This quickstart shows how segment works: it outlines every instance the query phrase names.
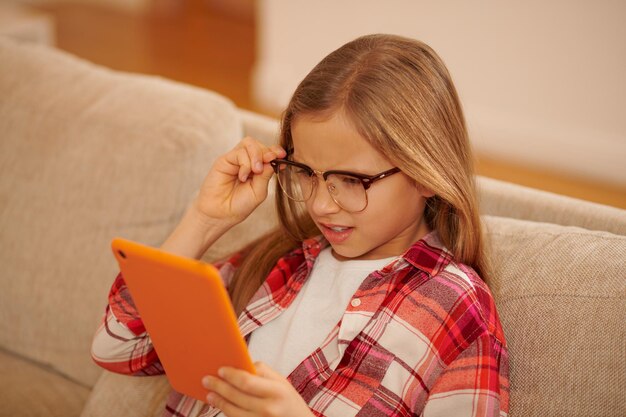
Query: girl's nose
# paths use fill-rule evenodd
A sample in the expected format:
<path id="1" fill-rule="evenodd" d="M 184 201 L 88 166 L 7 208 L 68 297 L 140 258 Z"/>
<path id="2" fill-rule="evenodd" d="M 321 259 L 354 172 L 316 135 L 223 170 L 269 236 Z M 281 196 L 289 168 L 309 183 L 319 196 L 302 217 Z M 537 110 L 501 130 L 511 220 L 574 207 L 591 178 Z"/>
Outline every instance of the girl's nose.
<path id="1" fill-rule="evenodd" d="M 336 203 L 332 197 L 325 181 L 318 180 L 315 185 L 311 196 L 309 200 L 309 208 L 314 214 L 318 216 L 335 213 L 341 210 L 341 207 Z"/>

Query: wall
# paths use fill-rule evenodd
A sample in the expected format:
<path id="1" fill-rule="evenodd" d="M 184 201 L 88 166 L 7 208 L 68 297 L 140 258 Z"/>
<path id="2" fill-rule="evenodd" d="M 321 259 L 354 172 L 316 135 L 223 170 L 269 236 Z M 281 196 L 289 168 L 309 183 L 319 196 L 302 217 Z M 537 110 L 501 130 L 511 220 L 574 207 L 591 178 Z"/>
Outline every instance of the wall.
<path id="1" fill-rule="evenodd" d="M 473 143 L 479 153 L 515 162 L 626 186 L 626 116 L 626 41 L 626 2 L 605 0 L 590 2 L 565 0 L 513 2 L 491 0 L 437 2 L 433 1 L 391 0 L 384 2 L 372 0 L 317 1 L 293 0 L 257 0 L 258 51 L 254 80 L 254 94 L 259 104 L 269 111 L 278 112 L 284 107 L 297 83 L 325 54 L 358 35 L 375 32 L 395 33 L 420 39 L 432 46 L 445 61 L 455 81 L 464 106 Z"/>

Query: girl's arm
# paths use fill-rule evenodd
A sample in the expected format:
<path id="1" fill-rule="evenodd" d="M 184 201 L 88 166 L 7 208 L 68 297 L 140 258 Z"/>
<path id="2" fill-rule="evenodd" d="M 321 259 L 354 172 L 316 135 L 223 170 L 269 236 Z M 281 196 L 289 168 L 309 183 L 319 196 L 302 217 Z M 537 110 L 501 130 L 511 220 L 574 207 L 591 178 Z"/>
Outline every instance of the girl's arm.
<path id="1" fill-rule="evenodd" d="M 121 274 L 119 273 L 109 293 L 109 300 L 103 322 L 93 338 L 91 355 L 96 364 L 110 371 L 123 374 L 140 376 L 151 375 L 156 375 L 164 373 L 150 339 L 140 318 Z"/>
<path id="2" fill-rule="evenodd" d="M 198 195 L 176 228 L 163 244 L 161 249 L 178 255 L 199 259 L 218 238 L 235 225 L 244 220 L 267 196 L 267 187 L 273 172 L 269 162 L 278 157 L 284 157 L 286 152 L 278 146 L 268 147 L 251 138 L 245 138 L 233 149 L 216 160 L 205 179 Z M 92 357 L 97 364 L 110 371 L 132 375 L 152 375 L 164 372 L 123 278 L 120 273 L 116 279 L 109 294 L 109 301 L 103 322 L 97 331 L 92 344 Z"/>
<path id="3" fill-rule="evenodd" d="M 265 199 L 268 193 L 268 186 L 273 170 L 269 162 L 277 158 L 286 156 L 286 152 L 279 146 L 268 147 L 249 137 L 242 140 L 234 149 L 217 159 L 204 180 L 197 197 L 175 230 L 163 244 L 162 249 L 175 254 L 199 259 L 217 239 L 232 227 L 246 219 Z"/>
<path id="4" fill-rule="evenodd" d="M 118 373 L 137 376 L 162 374 L 163 370 L 149 336 L 146 332 L 145 328 L 126 285 L 123 277 L 120 273 L 113 284 L 109 294 L 106 312 L 103 322 L 95 334 L 92 344 L 92 359 L 100 366 L 110 371 Z M 163 245 L 161 249 L 183 256 L 200 258 L 210 245 L 226 231 L 224 225 L 203 223 L 202 217 L 191 206 L 177 227 Z"/>

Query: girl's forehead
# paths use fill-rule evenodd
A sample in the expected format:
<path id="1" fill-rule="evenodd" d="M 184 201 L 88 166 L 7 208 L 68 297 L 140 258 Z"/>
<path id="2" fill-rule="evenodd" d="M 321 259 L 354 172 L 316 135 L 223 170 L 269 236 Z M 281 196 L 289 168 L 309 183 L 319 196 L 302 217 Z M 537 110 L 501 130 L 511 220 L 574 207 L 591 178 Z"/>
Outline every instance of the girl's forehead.
<path id="1" fill-rule="evenodd" d="M 291 133 L 293 145 L 293 160 L 304 163 L 317 170 L 340 169 L 370 169 L 385 168 L 390 166 L 389 162 L 371 145 L 367 139 L 360 135 L 356 128 L 339 113 L 326 118 L 300 117 L 292 124 Z"/>

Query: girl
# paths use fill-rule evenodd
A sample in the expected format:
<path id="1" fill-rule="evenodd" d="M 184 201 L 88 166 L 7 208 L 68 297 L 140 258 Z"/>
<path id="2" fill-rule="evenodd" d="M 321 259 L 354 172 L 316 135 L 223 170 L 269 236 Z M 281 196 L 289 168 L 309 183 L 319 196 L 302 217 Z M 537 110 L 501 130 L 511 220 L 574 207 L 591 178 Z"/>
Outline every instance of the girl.
<path id="1" fill-rule="evenodd" d="M 162 249 L 198 259 L 228 229 L 245 219 L 266 197 L 269 180 L 275 172 L 277 179 L 276 201 L 281 227 L 252 243 L 219 267 L 233 302 L 252 357 L 257 360 L 257 376 L 237 369 L 222 368 L 219 378 L 207 377 L 202 381 L 211 392 L 205 404 L 172 391 L 164 415 L 171 416 L 303 416 L 496 416 L 508 413 L 508 353 L 493 299 L 484 281 L 488 273 L 475 194 L 472 159 L 461 106 L 449 74 L 439 57 L 424 43 L 396 36 L 371 34 L 348 43 L 324 58 L 298 86 L 283 116 L 279 146 L 268 147 L 248 137 L 213 164 L 195 201 Z M 150 375 L 164 372 L 121 276 L 117 277 L 111 290 L 105 323 L 94 337 L 93 358 L 105 369 L 135 375 Z"/>

